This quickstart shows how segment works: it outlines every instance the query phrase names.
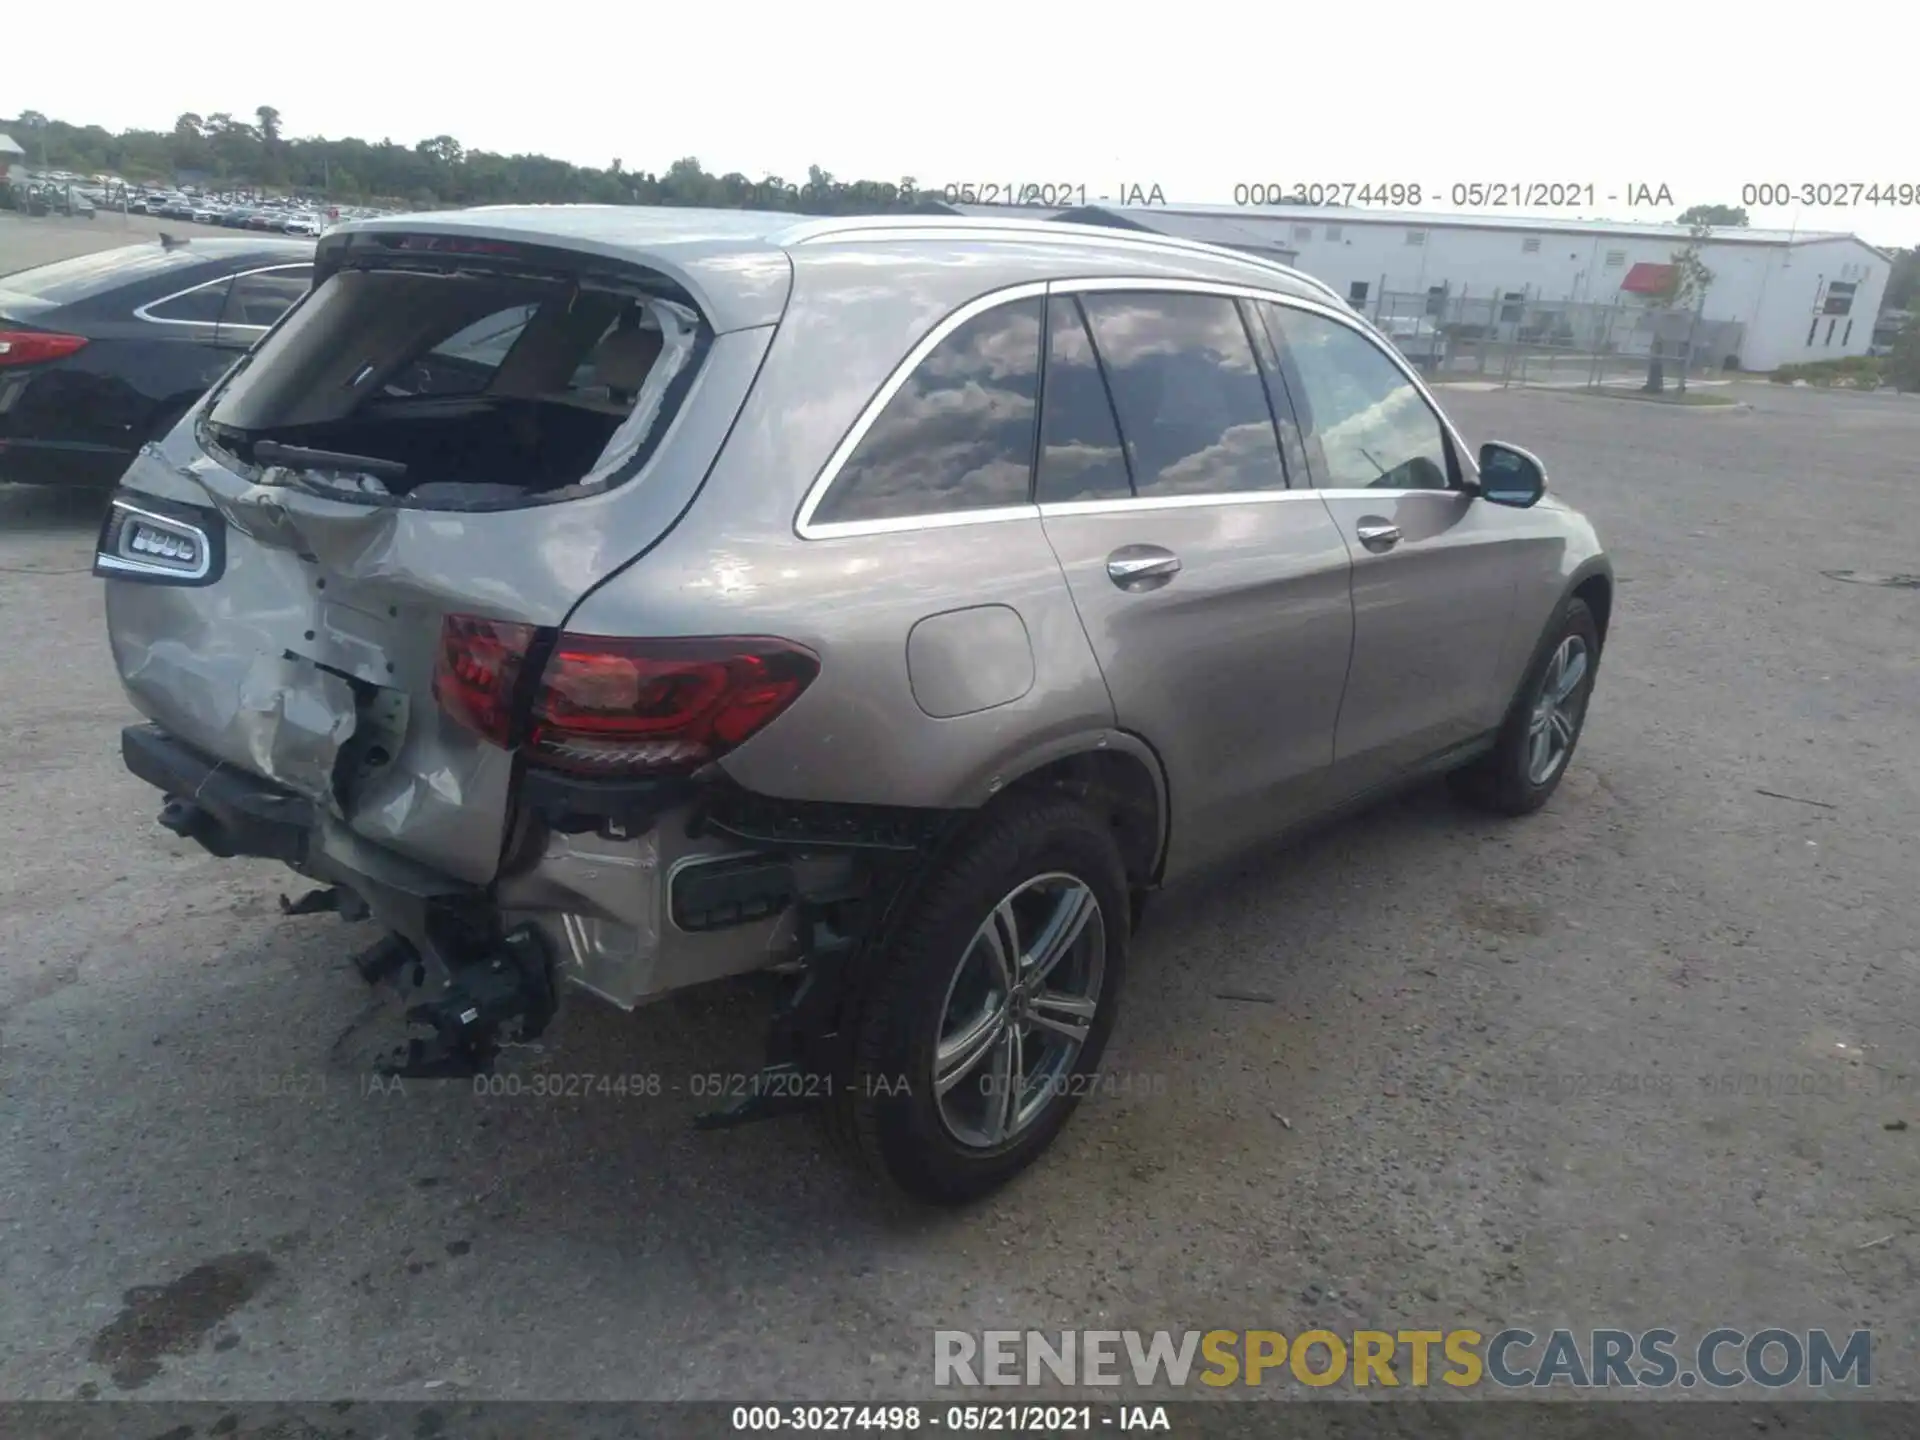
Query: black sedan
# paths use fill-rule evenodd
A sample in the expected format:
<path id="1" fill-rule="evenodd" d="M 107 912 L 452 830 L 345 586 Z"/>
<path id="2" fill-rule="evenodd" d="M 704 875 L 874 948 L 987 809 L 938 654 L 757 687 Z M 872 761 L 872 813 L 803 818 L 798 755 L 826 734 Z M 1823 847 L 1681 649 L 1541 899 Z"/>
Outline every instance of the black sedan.
<path id="1" fill-rule="evenodd" d="M 107 488 L 116 483 L 142 445 L 164 435 L 188 409 L 310 286 L 314 240 L 257 238 L 171 239 L 102 252 L 0 276 L 0 481 Z"/>

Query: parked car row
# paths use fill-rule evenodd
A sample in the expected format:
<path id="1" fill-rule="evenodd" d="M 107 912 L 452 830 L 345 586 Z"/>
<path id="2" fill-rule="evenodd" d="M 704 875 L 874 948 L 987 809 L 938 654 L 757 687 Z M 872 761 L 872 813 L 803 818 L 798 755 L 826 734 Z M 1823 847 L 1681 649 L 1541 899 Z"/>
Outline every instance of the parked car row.
<path id="1" fill-rule="evenodd" d="M 0 276 L 0 481 L 104 487 L 118 480 L 142 445 L 163 436 L 184 412 L 310 286 L 314 248 L 311 239 L 221 238 L 159 241 L 96 253 Z"/>
<path id="2" fill-rule="evenodd" d="M 327 213 L 292 201 L 256 201 L 208 196 L 149 192 L 130 196 L 126 206 L 130 212 L 233 228 L 317 237 L 330 222 Z"/>
<path id="3" fill-rule="evenodd" d="M 94 219 L 98 206 L 96 202 L 87 192 L 70 187 L 51 183 L 42 183 L 16 187 L 16 205 L 30 215 L 62 215 L 75 218 Z"/>
<path id="4" fill-rule="evenodd" d="M 340 207 L 311 198 L 257 195 L 235 190 L 213 191 L 189 187 L 159 188 L 135 184 L 116 177 L 87 176 L 65 171 L 16 172 L 13 183 L 19 207 L 35 214 L 61 214 L 91 218 L 97 210 L 113 210 L 246 230 L 315 237 L 337 221 L 375 217 L 386 212 L 364 207 Z"/>

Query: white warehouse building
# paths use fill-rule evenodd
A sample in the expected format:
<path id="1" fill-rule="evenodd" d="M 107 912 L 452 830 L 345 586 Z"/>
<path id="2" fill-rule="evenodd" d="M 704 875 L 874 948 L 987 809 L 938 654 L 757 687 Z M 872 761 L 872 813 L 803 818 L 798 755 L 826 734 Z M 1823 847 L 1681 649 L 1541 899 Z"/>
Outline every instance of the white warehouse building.
<path id="1" fill-rule="evenodd" d="M 1446 295 L 1452 300 L 1633 305 L 1691 238 L 1687 227 L 1671 224 L 1468 216 L 1372 210 L 1201 205 L 1136 206 L 1094 205 L 1067 211 L 1038 212 L 1060 220 L 1109 224 L 1224 244 L 1285 260 L 1333 287 L 1359 310 L 1371 314 L 1382 295 Z M 1739 326 L 1730 354 L 1713 356 L 1709 362 L 1762 372 L 1790 363 L 1866 354 L 1891 268 L 1889 257 L 1849 233 L 1728 228 L 1715 229 L 1700 245 L 1699 256 L 1713 277 L 1700 308 L 1700 319 Z M 955 207 L 966 214 L 996 213 L 985 207 Z"/>

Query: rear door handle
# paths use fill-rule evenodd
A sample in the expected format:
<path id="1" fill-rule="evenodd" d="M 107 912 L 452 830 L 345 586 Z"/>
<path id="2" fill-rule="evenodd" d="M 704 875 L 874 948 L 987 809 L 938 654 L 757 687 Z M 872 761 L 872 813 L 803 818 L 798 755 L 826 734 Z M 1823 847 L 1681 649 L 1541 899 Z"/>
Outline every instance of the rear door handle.
<path id="1" fill-rule="evenodd" d="M 1384 552 L 1394 547 L 1402 538 L 1400 529 L 1395 525 L 1388 523 L 1364 523 L 1357 526 L 1356 535 L 1364 547 L 1373 552 Z"/>
<path id="2" fill-rule="evenodd" d="M 1161 547 L 1150 545 L 1131 545 L 1112 552 L 1107 563 L 1107 573 L 1114 584 L 1123 590 L 1136 591 L 1155 588 L 1168 582 L 1182 567 L 1177 556 Z"/>

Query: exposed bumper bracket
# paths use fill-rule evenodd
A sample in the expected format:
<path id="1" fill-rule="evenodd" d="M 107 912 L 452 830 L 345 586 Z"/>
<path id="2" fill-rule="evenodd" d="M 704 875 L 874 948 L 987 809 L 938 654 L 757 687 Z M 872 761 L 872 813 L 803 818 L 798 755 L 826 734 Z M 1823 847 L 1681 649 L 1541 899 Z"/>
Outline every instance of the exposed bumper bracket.
<path id="1" fill-rule="evenodd" d="M 453 970 L 448 987 L 437 999 L 408 1008 L 407 1021 L 431 1029 L 431 1036 L 409 1038 L 403 1060 L 380 1067 L 382 1074 L 403 1078 L 465 1078 L 490 1072 L 503 1038 L 531 1039 L 543 1032 L 557 1005 L 551 957 L 533 926 L 524 924 L 502 938 L 496 948 Z M 404 956 L 390 968 L 397 969 L 406 962 Z"/>
<path id="2" fill-rule="evenodd" d="M 279 901 L 282 914 L 289 916 L 299 916 L 324 913 L 337 913 L 348 923 L 368 918 L 369 908 L 359 896 L 341 886 L 334 886 L 310 891 L 296 900 L 282 894 Z"/>
<path id="3" fill-rule="evenodd" d="M 390 933 L 352 958 L 356 970 L 367 984 L 376 985 L 393 979 L 406 967 L 413 966 L 415 986 L 424 983 L 424 968 L 422 960 L 414 946 L 402 936 Z"/>
<path id="4" fill-rule="evenodd" d="M 162 791 L 167 798 L 159 817 L 160 824 L 223 858 L 241 855 L 281 860 L 299 870 L 306 862 L 313 807 L 305 798 L 246 775 L 178 741 L 153 724 L 128 726 L 122 733 L 122 759 L 131 773 Z"/>
<path id="5" fill-rule="evenodd" d="M 806 916 L 810 937 L 805 970 L 774 1013 L 767 1040 L 767 1065 L 724 1107 L 696 1116 L 695 1127 L 704 1130 L 722 1129 L 810 1109 L 830 1098 L 833 1088 L 849 1071 L 844 1016 L 855 941 L 831 928 L 819 915 Z"/>

